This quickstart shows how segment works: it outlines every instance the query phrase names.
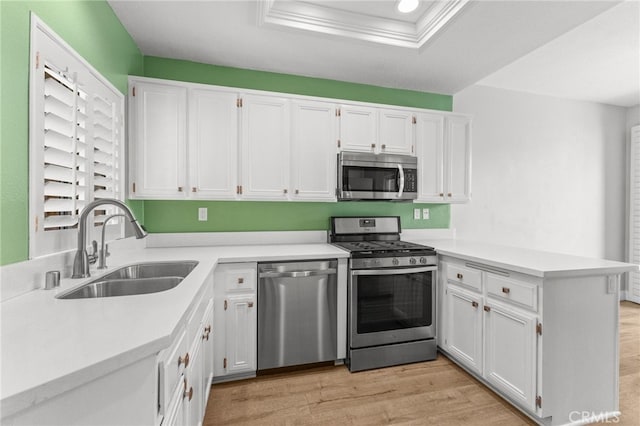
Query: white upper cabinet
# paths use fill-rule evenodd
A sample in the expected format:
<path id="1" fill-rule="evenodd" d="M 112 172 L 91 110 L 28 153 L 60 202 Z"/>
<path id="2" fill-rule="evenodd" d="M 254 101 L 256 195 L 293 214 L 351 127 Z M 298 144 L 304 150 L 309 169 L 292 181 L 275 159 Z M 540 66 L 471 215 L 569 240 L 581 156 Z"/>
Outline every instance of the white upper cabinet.
<path id="1" fill-rule="evenodd" d="M 377 117 L 378 109 L 371 107 L 348 105 L 341 105 L 339 121 L 340 123 L 340 149 L 347 151 L 374 152 L 378 152 L 378 122 Z"/>
<path id="2" fill-rule="evenodd" d="M 444 201 L 444 123 L 445 119 L 443 115 L 422 113 L 417 116 L 417 134 L 418 180 L 419 199 L 440 202 Z"/>
<path id="3" fill-rule="evenodd" d="M 414 113 L 410 111 L 391 109 L 379 109 L 379 153 L 404 154 L 415 155 L 414 144 Z"/>
<path id="4" fill-rule="evenodd" d="M 189 157 L 189 186 L 190 196 L 194 198 L 215 199 L 232 199 L 236 197 L 236 192 L 238 174 L 237 165 L 237 149 L 238 127 L 237 94 L 204 89 L 191 89 L 189 93 L 189 141 L 188 145 Z"/>
<path id="5" fill-rule="evenodd" d="M 470 199 L 471 171 L 471 122 L 469 118 L 465 116 L 448 116 L 446 120 L 447 124 L 446 137 L 447 142 L 445 156 L 445 184 L 447 200 L 450 202 L 465 202 Z"/>
<path id="6" fill-rule="evenodd" d="M 290 130 L 289 100 L 281 97 L 246 95 L 242 97 L 241 166 L 241 193 L 244 199 L 280 199 L 284 200 L 288 199 L 289 177 L 289 146 Z"/>
<path id="7" fill-rule="evenodd" d="M 236 93 L 203 88 L 193 88 L 183 83 L 131 78 L 132 94 L 130 98 L 130 194 L 130 198 L 169 199 L 199 198 L 204 199 L 235 199 L 238 175 L 237 164 L 238 118 Z"/>
<path id="8" fill-rule="evenodd" d="M 187 88 L 172 85 L 136 82 L 130 100 L 133 104 L 131 110 L 133 127 L 131 128 L 134 140 L 131 160 L 132 168 L 130 175 L 131 182 L 129 186 L 131 197 L 168 198 L 178 199 L 184 198 L 187 191 L 186 184 L 187 100 Z"/>
<path id="9" fill-rule="evenodd" d="M 414 155 L 414 128 L 413 124 L 414 116 L 412 111 L 397 109 L 389 109 L 350 105 L 340 105 L 340 150 L 351 151 Z"/>
<path id="10" fill-rule="evenodd" d="M 131 76 L 129 80 L 131 91 L 129 99 L 129 197 L 141 199 L 166 199 L 335 201 L 337 152 L 344 151 L 414 155 L 418 157 L 419 201 L 440 203 L 465 202 L 470 198 L 470 168 L 471 142 L 470 119 L 466 116 L 443 112 L 360 103 L 340 104 L 329 99 L 246 90 L 241 93 L 233 88 Z"/>
<path id="11" fill-rule="evenodd" d="M 470 199 L 471 189 L 471 119 L 467 116 L 449 114 L 421 113 L 417 117 L 416 141 L 418 160 L 419 188 L 418 201 L 443 203 L 456 203 L 465 202 Z"/>
<path id="12" fill-rule="evenodd" d="M 297 101 L 292 102 L 291 176 L 291 199 L 298 200 L 335 200 L 337 124 L 335 104 L 315 101 Z"/>

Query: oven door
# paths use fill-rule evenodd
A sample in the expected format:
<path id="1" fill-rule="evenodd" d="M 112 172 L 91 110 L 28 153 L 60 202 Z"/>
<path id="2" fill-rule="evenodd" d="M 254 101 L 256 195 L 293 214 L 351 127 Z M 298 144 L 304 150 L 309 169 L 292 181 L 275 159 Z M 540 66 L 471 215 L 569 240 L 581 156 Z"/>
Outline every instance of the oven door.
<path id="1" fill-rule="evenodd" d="M 349 339 L 351 348 L 358 348 L 432 338 L 436 337 L 435 314 L 435 300 L 436 266 L 418 268 L 383 270 L 352 270 L 349 288 L 350 303 L 349 308 L 349 320 L 350 326 Z"/>

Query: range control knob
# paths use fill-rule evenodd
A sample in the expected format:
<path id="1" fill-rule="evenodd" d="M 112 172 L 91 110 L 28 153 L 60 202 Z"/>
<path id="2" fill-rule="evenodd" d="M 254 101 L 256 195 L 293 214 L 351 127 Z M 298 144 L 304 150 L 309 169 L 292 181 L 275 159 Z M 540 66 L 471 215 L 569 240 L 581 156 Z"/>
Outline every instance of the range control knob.
<path id="1" fill-rule="evenodd" d="M 411 263 L 409 264 L 415 265 L 417 262 L 415 258 L 410 258 L 409 262 Z"/>
<path id="2" fill-rule="evenodd" d="M 426 264 L 427 262 L 427 258 L 425 257 L 421 257 L 420 259 L 420 263 L 422 264 Z"/>
<path id="3" fill-rule="evenodd" d="M 396 266 L 399 264 L 399 260 L 397 258 L 393 258 L 392 263 L 395 267 Z"/>

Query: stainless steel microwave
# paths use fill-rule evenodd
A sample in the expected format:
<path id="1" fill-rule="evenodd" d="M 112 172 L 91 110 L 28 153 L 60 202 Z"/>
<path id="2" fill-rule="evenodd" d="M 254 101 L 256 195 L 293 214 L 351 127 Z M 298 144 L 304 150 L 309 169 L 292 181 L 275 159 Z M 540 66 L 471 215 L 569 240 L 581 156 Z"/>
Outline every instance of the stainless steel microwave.
<path id="1" fill-rule="evenodd" d="M 338 200 L 392 200 L 399 201 L 416 199 L 418 194 L 417 179 L 417 158 L 407 155 L 379 154 L 344 151 L 338 154 L 337 193 Z"/>

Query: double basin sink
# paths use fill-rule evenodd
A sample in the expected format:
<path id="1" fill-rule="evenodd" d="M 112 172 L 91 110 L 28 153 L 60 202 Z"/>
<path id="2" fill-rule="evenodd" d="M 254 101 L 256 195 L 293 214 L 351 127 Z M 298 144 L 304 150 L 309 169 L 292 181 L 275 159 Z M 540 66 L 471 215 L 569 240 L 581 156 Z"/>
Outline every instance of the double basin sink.
<path id="1" fill-rule="evenodd" d="M 137 295 L 166 291 L 175 287 L 197 266 L 198 261 L 181 261 L 177 262 L 155 262 L 135 264 L 117 269 L 103 276 L 97 278 L 81 286 L 57 295 L 56 298 L 63 299 L 79 299 Z"/>

